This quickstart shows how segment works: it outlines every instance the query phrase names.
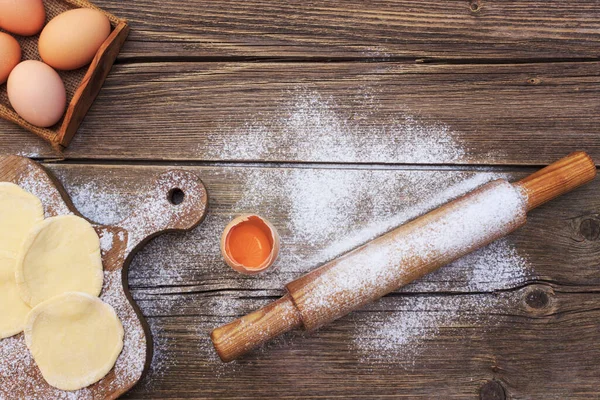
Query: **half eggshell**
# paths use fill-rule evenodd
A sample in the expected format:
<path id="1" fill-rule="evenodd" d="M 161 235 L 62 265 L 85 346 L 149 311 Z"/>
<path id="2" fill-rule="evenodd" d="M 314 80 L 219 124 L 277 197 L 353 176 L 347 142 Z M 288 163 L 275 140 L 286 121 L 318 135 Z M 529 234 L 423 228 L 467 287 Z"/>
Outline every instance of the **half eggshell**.
<path id="1" fill-rule="evenodd" d="M 226 226 L 222 235 L 220 244 L 221 252 L 225 262 L 233 269 L 242 274 L 251 275 L 257 274 L 265 271 L 271 267 L 278 257 L 280 246 L 280 237 L 275 227 L 270 222 L 255 214 L 246 214 L 238 217 L 234 219 Z M 260 265 L 253 267 L 244 265 L 233 258 L 231 250 L 229 246 L 229 240 L 232 232 L 235 228 L 248 223 L 255 224 L 261 228 L 270 240 L 271 250 L 268 256 Z"/>

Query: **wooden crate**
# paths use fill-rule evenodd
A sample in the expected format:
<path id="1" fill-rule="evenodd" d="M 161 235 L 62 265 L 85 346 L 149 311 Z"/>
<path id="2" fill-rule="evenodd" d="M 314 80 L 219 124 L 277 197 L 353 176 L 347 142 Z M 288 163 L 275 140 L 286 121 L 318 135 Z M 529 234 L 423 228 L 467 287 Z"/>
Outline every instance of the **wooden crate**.
<path id="1" fill-rule="evenodd" d="M 102 10 L 86 0 L 43 0 L 46 12 L 46 23 L 59 14 L 75 8 L 89 8 L 101 11 L 109 18 L 112 29 L 111 33 L 98 51 L 90 65 L 73 71 L 57 71 L 65 84 L 68 106 L 62 119 L 52 127 L 42 128 L 32 125 L 19 116 L 11 106 L 7 96 L 7 84 L 0 85 L 0 117 L 13 122 L 32 132 L 48 141 L 54 146 L 59 148 L 68 146 L 101 88 L 129 32 L 128 22 Z M 38 51 L 39 34 L 31 37 L 14 36 L 22 47 L 22 60 L 41 60 Z"/>

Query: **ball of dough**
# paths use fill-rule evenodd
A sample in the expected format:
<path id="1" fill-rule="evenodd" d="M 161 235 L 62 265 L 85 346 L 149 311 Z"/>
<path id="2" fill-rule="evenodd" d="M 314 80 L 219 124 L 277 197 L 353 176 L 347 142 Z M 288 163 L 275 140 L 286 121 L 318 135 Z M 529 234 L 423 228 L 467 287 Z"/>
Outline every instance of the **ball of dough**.
<path id="1" fill-rule="evenodd" d="M 21 298 L 16 284 L 15 275 L 15 267 L 16 261 L 14 256 L 0 251 L 0 339 L 12 336 L 22 331 L 24 327 L 26 318 L 31 309 Z"/>
<path id="2" fill-rule="evenodd" d="M 32 307 L 48 299 L 66 292 L 83 292 L 93 296 L 98 296 L 102 290 L 103 274 L 99 238 L 91 224 L 82 218 L 71 215 L 65 215 L 46 219 L 35 226 L 27 236 L 17 259 L 16 272 L 16 279 L 22 299 Z"/>
<path id="3" fill-rule="evenodd" d="M 44 212 L 42 204 L 38 198 L 14 184 L 5 182 L 0 182 L 0 251 L 14 255 L 16 257 L 27 234 L 32 228 L 36 224 L 40 222 L 44 219 Z"/>
<path id="4" fill-rule="evenodd" d="M 100 380 L 111 370 L 123 348 L 124 331 L 121 323 L 113 308 L 99 299 L 84 293 L 70 292 L 52 298 L 36 306 L 28 315 L 25 328 L 25 342 L 44 378 L 49 384 L 59 389 L 70 391 L 81 389 Z"/>

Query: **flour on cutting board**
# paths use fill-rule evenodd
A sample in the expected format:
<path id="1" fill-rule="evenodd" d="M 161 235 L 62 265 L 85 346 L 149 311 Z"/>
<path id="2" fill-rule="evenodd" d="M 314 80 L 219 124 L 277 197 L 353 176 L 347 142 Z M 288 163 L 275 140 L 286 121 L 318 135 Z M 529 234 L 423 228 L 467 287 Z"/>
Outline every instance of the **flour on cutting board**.
<path id="1" fill-rule="evenodd" d="M 134 382 L 141 376 L 146 357 L 146 340 L 142 326 L 134 310 L 123 293 L 121 270 L 116 271 L 104 271 L 104 281 L 100 298 L 114 308 L 125 330 L 123 349 L 114 366 L 114 373 L 105 382 L 107 391 L 115 391 L 127 384 Z M 0 340 L 0 378 L 1 388 L 0 399 L 4 400 L 4 393 L 14 393 L 25 399 L 49 398 L 62 399 L 91 399 L 98 393 L 89 387 L 70 392 L 64 391 L 49 386 L 44 380 L 38 369 L 33 367 L 35 363 L 24 342 L 23 335 L 19 334 L 12 337 Z M 60 192 L 54 187 L 44 171 L 29 163 L 22 171 L 17 182 L 19 186 L 40 198 L 44 205 L 46 216 L 72 214 L 64 203 Z M 109 251 L 113 243 L 113 234 L 107 231 L 102 231 L 100 241 L 103 252 Z"/>

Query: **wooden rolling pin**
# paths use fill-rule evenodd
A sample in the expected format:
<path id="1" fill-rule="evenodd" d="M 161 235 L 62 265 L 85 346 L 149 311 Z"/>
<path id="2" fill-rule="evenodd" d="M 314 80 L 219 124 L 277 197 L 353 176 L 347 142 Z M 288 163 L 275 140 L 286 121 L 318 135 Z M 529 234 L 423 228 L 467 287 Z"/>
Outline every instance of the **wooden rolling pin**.
<path id="1" fill-rule="evenodd" d="M 513 184 L 502 179 L 491 182 L 412 221 L 301 277 L 286 286 L 287 294 L 263 308 L 214 330 L 211 335 L 215 349 L 224 362 L 232 361 L 257 346 L 285 332 L 301 327 L 307 330 L 314 330 L 368 303 L 516 230 L 526 222 L 526 213 L 544 203 L 591 181 L 596 175 L 596 165 L 586 153 L 576 152 Z"/>

